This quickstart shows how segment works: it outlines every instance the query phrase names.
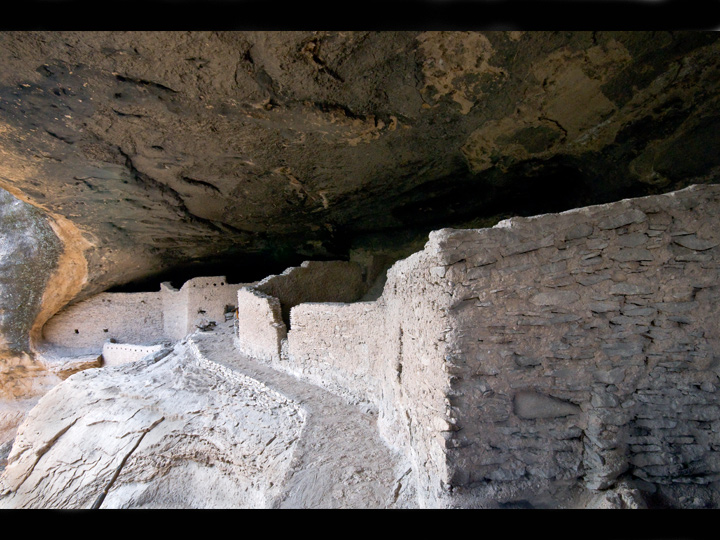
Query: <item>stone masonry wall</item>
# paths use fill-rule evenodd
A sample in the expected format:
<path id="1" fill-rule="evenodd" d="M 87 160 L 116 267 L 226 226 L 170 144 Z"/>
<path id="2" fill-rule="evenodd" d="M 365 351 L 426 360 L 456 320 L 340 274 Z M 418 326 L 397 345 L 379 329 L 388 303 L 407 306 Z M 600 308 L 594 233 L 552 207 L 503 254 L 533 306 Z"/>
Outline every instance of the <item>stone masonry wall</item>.
<path id="1" fill-rule="evenodd" d="M 294 306 L 308 302 L 352 302 L 358 300 L 365 291 L 362 268 L 358 263 L 341 261 L 305 261 L 300 266 L 286 269 L 282 274 L 269 276 L 258 283 L 238 290 L 237 337 L 237 346 L 243 352 L 251 356 L 269 361 L 279 361 L 283 341 L 286 337 L 290 319 L 290 311 Z"/>
<path id="2" fill-rule="evenodd" d="M 718 494 L 709 487 L 720 478 L 720 402 L 718 393 L 720 365 L 720 186 L 704 185 L 661 196 L 648 197 L 531 218 L 515 218 L 483 230 L 444 230 L 432 233 L 442 249 L 444 277 L 454 284 L 450 312 L 453 323 L 447 339 L 452 351 L 446 366 L 452 376 L 448 399 L 457 429 L 448 440 L 447 456 L 454 492 L 484 500 L 525 500 L 537 505 L 552 505 L 572 495 L 560 485 L 583 486 L 591 490 L 611 489 L 619 479 L 630 478 L 649 493 L 677 503 L 683 495 L 701 507 Z"/>
<path id="3" fill-rule="evenodd" d="M 181 291 L 187 291 L 187 327 L 181 338 L 194 331 L 198 325 L 210 321 L 217 323 L 224 322 L 226 313 L 234 314 L 237 304 L 237 290 L 245 284 L 228 284 L 223 276 L 201 277 L 191 279 L 184 284 Z"/>
<path id="4" fill-rule="evenodd" d="M 420 504 L 427 507 L 437 507 L 449 483 L 445 454 L 445 435 L 451 427 L 445 419 L 445 396 L 450 385 L 444 366 L 448 286 L 433 276 L 432 269 L 438 265 L 436 252 L 429 246 L 426 250 L 397 263 L 388 271 L 388 278 L 382 295 L 376 302 L 338 303 L 305 303 L 292 308 L 286 349 L 279 367 L 327 388 L 353 402 L 370 404 L 378 409 L 378 424 L 382 434 L 388 443 L 409 457 L 417 485 Z"/>
<path id="5" fill-rule="evenodd" d="M 720 268 L 720 186 L 694 186 L 679 192 L 529 218 L 514 218 L 489 229 L 433 231 L 424 250 L 392 266 L 382 296 L 375 302 L 301 304 L 291 309 L 291 325 L 280 366 L 357 402 L 370 402 L 379 408 L 379 425 L 386 439 L 412 459 L 422 506 L 582 506 L 599 491 L 610 489 L 629 479 L 648 495 L 677 505 L 717 505 L 720 450 L 720 331 L 717 323 Z"/>
<path id="6" fill-rule="evenodd" d="M 363 274 L 361 266 L 355 262 L 337 261 L 305 261 L 298 267 L 292 267 L 285 270 L 282 274 L 269 276 L 253 287 L 258 291 L 276 298 L 280 301 L 283 319 L 287 325 L 290 320 L 290 309 L 298 304 L 308 302 L 352 302 L 358 300 L 364 292 Z"/>
<path id="7" fill-rule="evenodd" d="M 287 357 L 287 368 L 295 373 L 344 397 L 350 402 L 379 404 L 383 401 L 382 386 L 388 375 L 395 372 L 398 364 L 397 353 L 398 348 L 397 338 L 377 339 L 378 330 L 387 328 L 385 303 L 377 302 L 359 302 L 351 304 L 333 303 L 306 303 L 293 307 L 291 311 L 291 329 L 288 335 Z"/>
<path id="8" fill-rule="evenodd" d="M 150 354 L 157 352 L 163 349 L 164 345 L 160 344 L 158 345 L 144 346 L 120 343 L 105 343 L 102 350 L 103 362 L 103 366 L 111 366 L 138 361 Z"/>
<path id="9" fill-rule="evenodd" d="M 147 343 L 160 339 L 164 336 L 162 315 L 163 315 L 161 295 L 156 291 L 146 293 L 102 293 L 91 298 L 69 306 L 50 319 L 43 328 L 43 337 L 47 344 L 72 349 L 76 351 L 100 352 L 104 342 L 110 339 L 126 343 Z"/>
<path id="10" fill-rule="evenodd" d="M 217 323 L 225 321 L 225 311 L 234 311 L 237 301 L 237 290 L 244 284 L 227 284 L 224 276 L 194 278 L 185 283 L 179 290 L 164 282 L 159 292 L 123 293 L 103 293 L 67 307 L 48 321 L 43 329 L 43 337 L 48 345 L 70 349 L 74 351 L 99 352 L 107 340 L 112 339 L 122 343 L 148 344 L 163 340 L 178 340 L 195 330 L 197 324 L 212 321 Z"/>
<path id="11" fill-rule="evenodd" d="M 286 326 L 282 320 L 280 301 L 276 298 L 262 293 L 250 287 L 242 287 L 237 294 L 238 309 L 236 322 L 237 328 L 237 336 L 236 346 L 238 350 L 249 356 L 269 362 L 280 361 L 281 345 L 287 334 Z"/>
<path id="12" fill-rule="evenodd" d="M 162 304 L 163 326 L 164 335 L 171 339 L 180 339 L 187 334 L 187 330 L 189 326 L 188 317 L 188 289 L 184 287 L 180 289 L 174 288 L 170 282 L 163 282 L 160 287 Z"/>

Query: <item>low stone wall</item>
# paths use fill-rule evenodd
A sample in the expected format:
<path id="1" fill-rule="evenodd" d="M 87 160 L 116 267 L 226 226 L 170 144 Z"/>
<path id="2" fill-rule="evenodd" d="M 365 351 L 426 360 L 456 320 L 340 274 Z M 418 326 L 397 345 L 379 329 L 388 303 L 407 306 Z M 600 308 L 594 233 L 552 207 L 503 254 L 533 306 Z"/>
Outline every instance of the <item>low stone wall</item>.
<path id="1" fill-rule="evenodd" d="M 210 322 L 219 323 L 225 321 L 225 314 L 234 312 L 237 307 L 237 290 L 246 284 L 228 284 L 224 276 L 194 278 L 184 283 L 180 290 L 173 289 L 169 283 L 163 283 L 161 287 L 164 305 L 164 323 L 165 335 L 172 339 L 178 340 L 196 330 L 198 326 Z"/>
<path id="2" fill-rule="evenodd" d="M 278 299 L 281 306 L 283 320 L 288 326 L 290 319 L 290 312 L 291 308 L 302 303 L 311 302 L 355 302 L 364 292 L 363 273 L 360 265 L 354 262 L 338 261 L 305 261 L 298 267 L 292 267 L 285 270 L 282 274 L 269 276 L 252 287 L 256 290 Z"/>
<path id="3" fill-rule="evenodd" d="M 287 368 L 316 384 L 327 388 L 353 402 L 370 402 L 376 404 L 380 402 L 382 381 L 393 368 L 392 362 L 388 362 L 390 341 L 377 339 L 377 330 L 385 327 L 386 310 L 383 305 L 373 302 L 359 302 L 354 304 L 332 303 L 303 303 L 291 309 L 292 328 L 288 335 L 287 356 Z"/>
<path id="4" fill-rule="evenodd" d="M 352 302 L 359 299 L 365 291 L 362 268 L 359 264 L 353 262 L 337 261 L 305 261 L 298 267 L 288 268 L 280 275 L 272 275 L 257 283 L 238 291 L 237 333 L 238 345 L 241 351 L 254 357 L 270 361 L 280 361 L 282 343 L 287 334 L 287 328 L 290 324 L 290 311 L 294 306 L 307 302 Z"/>
<path id="5" fill-rule="evenodd" d="M 150 354 L 157 352 L 166 347 L 162 344 L 150 346 L 144 346 L 128 344 L 114 343 L 105 343 L 102 350 L 103 366 L 113 366 L 138 361 Z"/>
<path id="6" fill-rule="evenodd" d="M 430 270 L 438 264 L 437 253 L 431 249 L 423 251 L 395 264 L 390 270 L 382 296 L 376 301 L 351 304 L 329 303 L 305 303 L 291 309 L 292 323 L 282 361 L 277 366 L 320 385 L 352 402 L 372 404 L 378 411 L 378 424 L 385 441 L 407 456 L 412 464 L 420 505 L 428 507 L 439 507 L 449 481 L 445 452 L 445 433 L 452 428 L 445 419 L 445 397 L 449 388 L 449 379 L 443 368 L 447 352 L 444 336 L 448 329 L 446 304 L 449 298 L 450 286 L 435 279 Z"/>

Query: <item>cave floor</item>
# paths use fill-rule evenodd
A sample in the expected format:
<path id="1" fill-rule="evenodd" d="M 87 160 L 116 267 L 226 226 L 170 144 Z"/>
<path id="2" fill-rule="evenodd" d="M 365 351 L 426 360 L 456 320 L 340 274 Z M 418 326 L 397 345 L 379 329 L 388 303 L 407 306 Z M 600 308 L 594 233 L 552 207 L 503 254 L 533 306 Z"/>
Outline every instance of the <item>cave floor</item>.
<path id="1" fill-rule="evenodd" d="M 234 347 L 233 326 L 232 321 L 217 326 L 211 332 L 197 332 L 187 338 L 195 345 L 205 359 L 241 375 L 252 378 L 300 405 L 306 414 L 306 420 L 291 463 L 284 494 L 274 503 L 276 508 L 406 508 L 414 506 L 414 496 L 409 465 L 382 440 L 378 432 L 376 412 L 349 404 L 339 397 L 323 389 L 239 353 Z"/>

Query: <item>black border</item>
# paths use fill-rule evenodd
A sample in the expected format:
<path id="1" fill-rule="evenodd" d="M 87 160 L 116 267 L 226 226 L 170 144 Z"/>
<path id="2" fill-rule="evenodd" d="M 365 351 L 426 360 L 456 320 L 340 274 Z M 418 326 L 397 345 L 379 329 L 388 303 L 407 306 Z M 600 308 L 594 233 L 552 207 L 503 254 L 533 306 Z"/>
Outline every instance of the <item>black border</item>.
<path id="1" fill-rule="evenodd" d="M 335 0 L 328 2 L 313 0 L 119 0 L 114 2 L 79 0 L 20 0 L 1 18 L 0 29 L 7 30 L 337 30 L 642 30 L 720 30 L 720 0 L 480 0 Z"/>

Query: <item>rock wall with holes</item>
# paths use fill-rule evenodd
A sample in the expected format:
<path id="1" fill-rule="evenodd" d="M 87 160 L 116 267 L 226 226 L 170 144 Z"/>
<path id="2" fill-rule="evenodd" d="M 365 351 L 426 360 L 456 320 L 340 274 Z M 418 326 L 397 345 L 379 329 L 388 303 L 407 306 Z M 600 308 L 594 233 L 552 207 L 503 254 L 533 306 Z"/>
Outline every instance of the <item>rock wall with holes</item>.
<path id="1" fill-rule="evenodd" d="M 237 320 L 237 345 L 240 350 L 252 356 L 270 361 L 279 361 L 282 343 L 286 336 L 290 320 L 290 310 L 296 305 L 309 302 L 352 302 L 358 300 L 366 290 L 362 267 L 357 262 L 335 261 L 305 261 L 298 267 L 290 267 L 281 274 L 272 275 L 257 283 L 238 291 L 237 303 L 238 307 Z"/>
<path id="2" fill-rule="evenodd" d="M 720 471 L 720 356 L 719 303 L 720 297 L 720 187 L 705 185 L 665 195 L 630 200 L 530 218 L 514 218 L 489 229 L 433 231 L 424 251 L 392 266 L 380 300 L 353 304 L 302 304 L 292 309 L 283 366 L 354 401 L 369 401 L 378 406 L 384 436 L 413 459 L 424 505 L 508 506 L 574 506 L 594 494 L 629 481 L 646 496 L 684 506 L 717 506 Z"/>
<path id="3" fill-rule="evenodd" d="M 159 292 L 123 293 L 103 293 L 65 308 L 47 322 L 43 330 L 43 336 L 47 345 L 71 350 L 75 352 L 100 352 L 105 342 L 111 339 L 120 343 L 145 345 L 167 340 L 178 340 L 197 329 L 197 325 L 224 322 L 226 312 L 230 317 L 236 307 L 237 291 L 244 284 L 227 284 L 224 276 L 194 278 L 186 282 L 179 290 L 164 282 Z"/>
<path id="4" fill-rule="evenodd" d="M 560 487 L 563 483 L 600 491 L 629 478 L 649 495 L 676 502 L 685 496 L 702 506 L 719 493 L 712 486 L 720 476 L 720 395 L 718 391 L 720 348 L 720 187 L 705 185 L 671 193 L 530 218 L 515 218 L 483 230 L 445 230 L 433 233 L 442 250 L 445 279 L 454 284 L 450 312 L 453 323 L 447 338 L 453 351 L 446 366 L 452 376 L 448 399 L 455 430 L 447 442 L 447 458 L 454 491 L 482 499 L 526 500 L 538 504 L 554 504 L 571 493 Z"/>
<path id="5" fill-rule="evenodd" d="M 225 320 L 226 314 L 232 317 L 237 307 L 237 290 L 245 284 L 228 284 L 223 276 L 214 277 L 198 277 L 187 281 L 176 294 L 177 298 L 171 298 L 168 307 L 174 302 L 175 308 L 165 310 L 165 319 L 169 321 L 176 316 L 175 322 L 171 325 L 166 325 L 166 331 L 169 337 L 179 339 L 192 332 L 198 327 L 213 322 L 218 323 Z M 172 296 L 172 291 L 167 287 L 167 296 Z"/>
<path id="6" fill-rule="evenodd" d="M 104 342 L 110 339 L 126 343 L 148 343 L 164 338 L 162 299 L 160 292 L 143 292 L 141 293 L 103 293 L 65 308 L 47 322 L 43 329 L 43 337 L 46 343 L 51 346 L 67 348 L 76 351 L 100 353 Z"/>

